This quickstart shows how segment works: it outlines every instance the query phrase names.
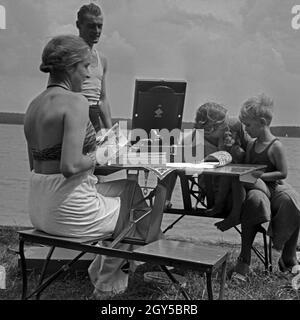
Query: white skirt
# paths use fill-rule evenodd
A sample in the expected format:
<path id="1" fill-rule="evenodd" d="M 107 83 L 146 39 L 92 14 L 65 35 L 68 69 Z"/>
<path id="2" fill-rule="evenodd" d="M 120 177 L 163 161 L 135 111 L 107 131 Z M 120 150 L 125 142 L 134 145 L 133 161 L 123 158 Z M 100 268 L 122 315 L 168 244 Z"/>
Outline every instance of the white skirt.
<path id="1" fill-rule="evenodd" d="M 39 174 L 32 172 L 30 177 L 29 200 L 29 213 L 32 224 L 37 229 L 53 235 L 75 238 L 79 241 L 86 241 L 114 231 L 120 211 L 120 197 L 107 197 L 98 193 L 96 186 L 98 179 L 90 172 L 86 172 L 75 175 L 69 178 L 65 178 L 62 174 L 50 174 L 52 175 Z"/>

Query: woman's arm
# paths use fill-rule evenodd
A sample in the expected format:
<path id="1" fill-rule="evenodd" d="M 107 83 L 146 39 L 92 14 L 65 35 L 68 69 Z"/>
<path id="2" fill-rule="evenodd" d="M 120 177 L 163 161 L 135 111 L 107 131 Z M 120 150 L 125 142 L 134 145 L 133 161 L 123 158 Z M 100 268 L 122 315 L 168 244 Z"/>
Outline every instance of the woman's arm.
<path id="1" fill-rule="evenodd" d="M 64 127 L 61 158 L 60 167 L 61 172 L 66 178 L 81 172 L 86 171 L 94 167 L 95 163 L 89 155 L 83 155 L 82 152 L 85 135 L 88 122 L 88 101 L 82 95 L 74 94 L 70 100 L 64 115 Z"/>

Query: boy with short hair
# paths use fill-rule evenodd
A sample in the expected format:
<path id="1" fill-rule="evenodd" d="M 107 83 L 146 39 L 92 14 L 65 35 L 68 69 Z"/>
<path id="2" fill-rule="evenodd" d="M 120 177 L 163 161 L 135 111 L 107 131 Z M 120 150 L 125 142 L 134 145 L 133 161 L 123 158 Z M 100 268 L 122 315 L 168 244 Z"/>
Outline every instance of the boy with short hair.
<path id="1" fill-rule="evenodd" d="M 270 126 L 273 116 L 273 101 L 268 97 L 263 94 L 256 97 L 251 98 L 246 101 L 241 108 L 239 117 L 241 122 L 245 125 L 245 130 L 254 140 L 248 144 L 246 154 L 246 164 L 262 164 L 267 166 L 264 172 L 259 171 L 252 174 L 258 179 L 254 184 L 246 183 L 242 183 L 238 181 L 234 181 L 232 186 L 233 204 L 232 209 L 227 218 L 215 224 L 222 232 L 240 223 L 240 216 L 243 203 L 246 197 L 246 192 L 252 189 L 256 189 L 265 193 L 269 199 L 270 199 L 278 184 L 287 177 L 287 163 L 282 144 L 271 132 Z"/>

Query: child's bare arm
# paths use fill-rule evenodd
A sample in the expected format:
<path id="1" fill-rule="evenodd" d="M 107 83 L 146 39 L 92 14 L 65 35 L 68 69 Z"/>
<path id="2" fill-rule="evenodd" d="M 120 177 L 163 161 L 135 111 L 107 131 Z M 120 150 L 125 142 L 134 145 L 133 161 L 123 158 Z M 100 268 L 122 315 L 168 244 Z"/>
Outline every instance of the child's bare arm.
<path id="1" fill-rule="evenodd" d="M 263 173 L 263 174 L 260 178 L 265 181 L 274 181 L 284 179 L 287 177 L 288 168 L 287 167 L 287 162 L 283 147 L 280 141 L 276 141 L 271 147 L 268 153 L 269 157 L 269 158 L 276 168 L 276 170 L 275 171 Z"/>

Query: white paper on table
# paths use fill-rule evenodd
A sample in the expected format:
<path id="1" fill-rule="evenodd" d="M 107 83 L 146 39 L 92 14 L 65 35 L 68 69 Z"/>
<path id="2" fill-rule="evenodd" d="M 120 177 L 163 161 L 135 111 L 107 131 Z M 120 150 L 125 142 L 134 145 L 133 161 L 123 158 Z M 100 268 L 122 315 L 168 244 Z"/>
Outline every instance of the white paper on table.
<path id="1" fill-rule="evenodd" d="M 200 163 L 195 164 L 191 163 L 166 163 L 166 166 L 169 167 L 181 169 L 208 169 L 215 168 L 219 166 L 219 162 L 202 162 Z"/>

